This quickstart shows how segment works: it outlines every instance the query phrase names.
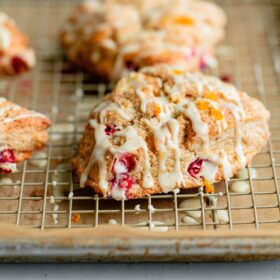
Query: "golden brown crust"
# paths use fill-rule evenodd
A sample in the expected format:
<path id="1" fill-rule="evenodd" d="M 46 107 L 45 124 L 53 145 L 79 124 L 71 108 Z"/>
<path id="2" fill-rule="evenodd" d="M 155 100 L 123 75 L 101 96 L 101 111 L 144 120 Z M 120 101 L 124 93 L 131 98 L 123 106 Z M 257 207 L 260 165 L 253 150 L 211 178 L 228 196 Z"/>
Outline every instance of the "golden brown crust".
<path id="1" fill-rule="evenodd" d="M 122 177 L 129 175 L 129 180 L 133 177 L 133 182 L 125 194 L 126 198 L 142 197 L 148 194 L 166 192 L 176 188 L 190 188 L 205 185 L 205 179 L 217 182 L 234 175 L 242 168 L 251 162 L 253 156 L 260 151 L 269 137 L 268 124 L 269 113 L 259 101 L 235 89 L 232 85 L 224 83 L 216 78 L 194 73 L 186 73 L 177 67 L 159 66 L 143 69 L 141 73 L 134 73 L 119 82 L 113 92 L 106 97 L 104 101 L 93 110 L 81 141 L 78 154 L 73 161 L 73 168 L 78 177 L 83 178 L 82 183 L 92 187 L 97 192 L 107 196 L 114 196 L 113 192 L 115 187 L 114 183 L 119 172 Z M 115 163 L 127 153 L 136 160 L 136 166 L 126 171 L 116 171 Z M 188 169 L 197 160 L 202 160 L 200 164 L 202 173 L 198 176 L 193 176 Z M 150 187 L 144 186 L 147 158 L 149 162 L 149 169 L 154 182 Z M 165 180 L 170 182 L 170 189 L 165 183 L 164 179 L 165 174 L 171 174 Z M 107 183 L 107 188 L 100 185 L 103 177 Z M 177 163 L 180 167 L 179 171 L 174 172 Z M 109 129 L 110 133 L 104 133 L 105 129 Z M 102 162 L 107 166 L 102 169 Z M 125 158 L 125 162 L 131 161 Z"/>

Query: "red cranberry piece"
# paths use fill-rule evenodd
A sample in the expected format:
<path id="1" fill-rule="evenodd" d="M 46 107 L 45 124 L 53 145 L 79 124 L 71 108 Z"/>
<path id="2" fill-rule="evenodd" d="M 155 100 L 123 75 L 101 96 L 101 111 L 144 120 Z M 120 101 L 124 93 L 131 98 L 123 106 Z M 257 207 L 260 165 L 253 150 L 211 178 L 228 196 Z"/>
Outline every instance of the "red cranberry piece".
<path id="1" fill-rule="evenodd" d="M 125 153 L 120 156 L 120 157 L 116 159 L 113 165 L 113 170 L 115 173 L 116 174 L 122 174 L 130 172 L 131 170 L 135 168 L 136 164 L 136 159 L 134 155 L 129 153 Z"/>
<path id="2" fill-rule="evenodd" d="M 7 174 L 13 172 L 11 171 L 13 170 L 9 169 L 0 168 L 0 175 L 2 173 L 3 174 Z"/>
<path id="3" fill-rule="evenodd" d="M 190 175 L 195 178 L 196 178 L 197 174 L 199 174 L 201 170 L 202 165 L 204 160 L 198 158 L 189 165 L 187 170 Z"/>
<path id="4" fill-rule="evenodd" d="M 200 60 L 200 62 L 199 67 L 201 71 L 202 69 L 202 71 L 206 69 L 207 68 L 207 64 L 204 58 L 202 57 Z"/>
<path id="5" fill-rule="evenodd" d="M 134 182 L 132 177 L 131 177 L 127 174 L 118 174 L 114 179 L 112 182 L 112 197 L 116 199 L 116 200 L 120 200 L 124 198 L 127 198 L 127 194 L 132 186 Z"/>
<path id="6" fill-rule="evenodd" d="M 15 163 L 15 158 L 14 153 L 12 149 L 7 148 L 7 149 L 2 150 L 0 153 L 0 163 Z"/>
<path id="7" fill-rule="evenodd" d="M 125 189 L 126 191 L 126 192 L 132 187 L 133 183 L 133 179 L 127 175 L 125 174 L 123 175 L 122 175 L 120 179 L 118 181 L 118 187 L 122 189 Z"/>
<path id="8" fill-rule="evenodd" d="M 107 125 L 105 129 L 106 136 L 107 134 L 108 136 L 114 133 L 118 130 L 115 126 L 116 125 L 111 124 L 109 125 Z"/>
<path id="9" fill-rule="evenodd" d="M 127 69 L 131 71 L 138 71 L 139 69 L 139 67 L 138 66 L 133 63 L 135 62 L 130 61 L 126 61 L 125 64 Z"/>
<path id="10" fill-rule="evenodd" d="M 27 70 L 28 70 L 28 66 L 26 62 L 20 57 L 18 56 L 14 56 L 11 61 L 11 65 L 15 73 L 21 73 Z"/>
<path id="11" fill-rule="evenodd" d="M 224 74 L 220 76 L 220 79 L 224 82 L 229 83 L 233 83 L 233 77 L 229 75 L 225 74 Z"/>

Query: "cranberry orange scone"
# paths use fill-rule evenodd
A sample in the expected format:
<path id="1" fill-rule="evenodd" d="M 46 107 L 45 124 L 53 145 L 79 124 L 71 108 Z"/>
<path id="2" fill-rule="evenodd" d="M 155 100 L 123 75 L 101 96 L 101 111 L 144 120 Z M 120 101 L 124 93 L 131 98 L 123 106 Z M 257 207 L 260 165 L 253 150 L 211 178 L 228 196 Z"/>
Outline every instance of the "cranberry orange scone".
<path id="1" fill-rule="evenodd" d="M 140 32 L 140 18 L 138 12 L 131 6 L 119 4 L 112 4 L 107 1 L 102 2 L 92 1 L 77 6 L 70 15 L 66 25 L 60 35 L 60 40 L 63 47 L 66 51 L 68 58 L 78 66 L 85 69 L 103 79 L 110 80 L 116 75 L 115 70 L 115 64 L 118 59 L 119 47 L 132 38 L 135 34 Z"/>
<path id="2" fill-rule="evenodd" d="M 4 13 L 0 12 L 0 75 L 12 75 L 21 73 L 26 71 L 32 68 L 35 64 L 35 55 L 33 49 L 28 47 L 28 40 L 25 34 L 20 31 L 17 27 L 14 21 Z"/>
<path id="3" fill-rule="evenodd" d="M 266 143 L 269 136 L 268 125 L 269 113 L 259 101 L 236 89 L 233 85 L 224 83 L 217 78 L 197 73 L 188 73 L 177 67 L 160 65 L 143 69 L 138 73 L 133 73 L 119 81 L 114 91 L 110 94 L 92 111 L 76 157 L 73 161 L 73 169 L 80 179 L 80 187 L 89 186 L 104 196 L 119 199 L 142 197 L 148 194 L 161 193 L 166 193 L 178 188 L 191 188 L 201 186 L 207 186 L 206 191 L 212 190 L 211 184 L 231 177 L 250 162 L 252 158 Z"/>
<path id="4" fill-rule="evenodd" d="M 45 115 L 28 110 L 9 101 L 4 98 L 0 98 L 0 173 L 5 173 L 14 172 L 16 169 L 16 163 L 22 161 L 31 157 L 33 151 L 43 147 L 48 142 L 48 132 L 47 130 L 50 125 L 50 121 Z"/>
<path id="5" fill-rule="evenodd" d="M 77 65 L 98 77 L 107 80 L 116 80 L 124 76 L 129 72 L 137 70 L 142 67 L 163 63 L 182 66 L 186 70 L 196 70 L 205 66 L 213 61 L 214 46 L 222 39 L 224 34 L 225 16 L 222 10 L 214 4 L 201 1 L 187 0 L 176 0 L 172 1 L 160 0 L 155 1 L 145 0 L 108 0 L 100 1 L 96 0 L 90 2 L 88 1 L 74 9 L 60 35 L 60 41 L 67 54 L 68 58 Z"/>

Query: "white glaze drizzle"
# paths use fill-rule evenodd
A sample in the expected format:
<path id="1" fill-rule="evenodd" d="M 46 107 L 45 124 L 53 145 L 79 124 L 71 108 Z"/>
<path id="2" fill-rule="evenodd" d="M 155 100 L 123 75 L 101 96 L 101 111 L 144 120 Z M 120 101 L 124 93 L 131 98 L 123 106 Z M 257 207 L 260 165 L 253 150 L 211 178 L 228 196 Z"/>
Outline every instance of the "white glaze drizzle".
<path id="1" fill-rule="evenodd" d="M 221 164 L 223 169 L 224 177 L 225 179 L 229 179 L 232 175 L 232 166 L 225 151 L 223 150 L 222 149 L 221 156 L 220 158 L 219 156 L 219 161 Z"/>
<path id="2" fill-rule="evenodd" d="M 0 26 L 0 48 L 2 48 L 2 50 L 7 50 L 9 47 L 11 42 L 11 38 L 10 31 L 4 26 Z"/>
<path id="3" fill-rule="evenodd" d="M 21 119 L 33 117 L 37 117 L 46 118 L 43 114 L 31 111 L 30 112 L 18 115 L 13 117 L 7 118 L 1 121 L 0 120 L 0 124 L 9 123 L 16 120 Z"/>
<path id="4" fill-rule="evenodd" d="M 209 161 L 203 161 L 201 172 L 200 171 L 199 176 L 201 176 L 206 179 L 211 183 L 213 183 L 215 180 L 215 176 L 218 170 L 218 168 L 217 164 L 214 163 Z"/>
<path id="5" fill-rule="evenodd" d="M 168 192 L 185 183 L 181 168 L 181 150 L 178 141 L 179 137 L 179 123 L 172 113 L 182 113 L 191 120 L 193 129 L 196 134 L 203 142 L 203 149 L 202 154 L 204 159 L 210 159 L 212 162 L 204 160 L 200 176 L 204 177 L 211 183 L 215 181 L 215 176 L 218 169 L 218 164 L 222 165 L 224 176 L 227 179 L 232 176 L 232 166 L 225 151 L 223 149 L 219 155 L 214 155 L 209 149 L 209 132 L 208 124 L 201 119 L 200 112 L 192 99 L 181 96 L 186 81 L 196 87 L 199 97 L 203 97 L 204 91 L 206 87 L 210 92 L 219 90 L 224 96 L 224 105 L 228 107 L 233 113 L 236 123 L 236 150 L 237 156 L 241 164 L 244 164 L 245 157 L 243 153 L 240 131 L 240 121 L 244 116 L 243 108 L 237 90 L 231 86 L 225 85 L 215 78 L 205 78 L 198 74 L 178 75 L 171 75 L 175 81 L 174 86 L 163 85 L 168 96 L 154 96 L 152 87 L 140 75 L 136 77 L 133 73 L 127 80 L 124 90 L 128 90 L 131 86 L 140 100 L 140 108 L 143 113 L 147 113 L 147 104 L 152 103 L 160 105 L 161 109 L 157 118 L 157 122 L 148 120 L 145 122 L 153 129 L 155 146 L 158 152 L 159 167 L 158 172 L 158 180 L 163 192 Z M 143 186 L 147 188 L 153 186 L 153 180 L 150 170 L 150 163 L 147 145 L 143 138 L 138 135 L 136 130 L 130 125 L 122 131 L 114 133 L 114 136 L 122 136 L 126 139 L 124 144 L 117 148 L 110 143 L 108 136 L 104 132 L 105 126 L 96 122 L 94 119 L 89 122 L 95 129 L 95 134 L 96 144 L 92 153 L 91 158 L 84 172 L 81 177 L 81 187 L 83 187 L 92 165 L 97 162 L 99 169 L 99 185 L 102 191 L 106 193 L 108 189 L 108 184 L 106 179 L 107 173 L 104 157 L 107 151 L 114 155 L 119 152 L 132 152 L 140 148 L 143 149 L 145 158 L 144 163 Z M 100 121 L 104 123 L 107 110 L 115 111 L 124 119 L 131 120 L 127 114 L 119 105 L 106 101 L 94 109 L 94 113 L 98 112 Z M 113 187 L 112 196 L 119 199 L 125 199 L 125 193 Z M 172 171 L 167 171 L 166 162 L 174 155 L 174 165 Z M 218 120 L 219 128 L 218 133 L 227 128 L 227 123 L 224 119 Z M 206 99 L 212 107 L 219 110 L 218 104 L 210 99 Z M 168 98 L 179 98 L 180 101 L 177 105 L 169 102 Z"/>
<path id="6" fill-rule="evenodd" d="M 106 168 L 105 153 L 110 149 L 111 145 L 107 136 L 105 132 L 105 126 L 96 122 L 96 120 L 90 120 L 90 124 L 95 130 L 95 136 L 96 142 L 90 158 L 84 171 L 81 175 L 80 180 L 80 187 L 83 188 L 88 177 L 91 168 L 95 162 L 97 162 L 99 170 L 99 186 L 101 190 L 105 193 L 107 192 L 108 188 L 108 183 L 106 178 L 107 174 Z"/>
<path id="7" fill-rule="evenodd" d="M 105 155 L 108 151 L 114 155 L 120 152 L 132 152 L 138 149 L 142 149 L 144 154 L 143 186 L 146 188 L 151 188 L 153 185 L 153 178 L 150 169 L 151 169 L 148 151 L 147 145 L 144 140 L 138 135 L 136 130 L 131 126 L 129 126 L 122 131 L 114 133 L 115 136 L 121 136 L 125 137 L 125 143 L 118 147 L 114 147 L 109 140 L 109 139 L 105 132 L 105 127 L 103 124 L 99 124 L 94 120 L 90 120 L 90 124 L 95 130 L 95 136 L 96 142 L 89 161 L 84 171 L 81 176 L 80 183 L 81 187 L 84 187 L 86 181 L 89 173 L 92 166 L 95 162 L 98 164 L 99 172 L 99 185 L 101 190 L 106 193 L 108 189 L 107 174 L 107 170 L 105 158 Z M 120 197 L 123 195 L 118 193 L 113 195 Z"/>
<path id="8" fill-rule="evenodd" d="M 8 16 L 4 13 L 0 12 L 0 48 L 2 48 L 2 50 L 6 50 L 10 47 L 11 41 L 11 33 L 9 29 L 8 29 L 6 25 L 7 23 L 11 23 L 14 24 L 14 21 Z"/>
<path id="9" fill-rule="evenodd" d="M 209 148 L 209 139 L 208 128 L 208 124 L 203 121 L 202 121 L 199 110 L 197 108 L 194 102 L 188 102 L 187 104 L 187 108 L 186 108 L 181 112 L 190 119 L 192 123 L 192 127 L 198 138 L 199 137 L 203 142 L 203 147 L 204 151 L 207 151 Z"/>
<path id="10" fill-rule="evenodd" d="M 244 110 L 239 110 L 237 106 L 231 103 L 226 103 L 225 106 L 230 109 L 235 120 L 235 124 L 236 142 L 235 149 L 237 156 L 238 159 L 242 167 L 245 167 L 246 163 L 246 158 L 243 151 L 242 140 L 241 130 L 240 127 L 240 123 L 244 115 L 244 112 L 241 112 Z"/>
<path id="11" fill-rule="evenodd" d="M 40 117 L 45 118 L 45 116 L 43 114 L 32 111 L 29 111 L 26 113 L 14 116 L 9 118 L 5 118 L 4 120 L 0 121 L 0 124 L 12 122 L 12 121 L 25 118 L 34 117 Z M 8 105 L 1 107 L 0 108 L 0 117 L 10 110 L 16 110 L 21 109 L 21 107 L 17 105 L 13 104 L 8 104 Z M 8 99 L 1 97 L 0 97 L 0 104 L 8 101 L 6 100 Z"/>
<path id="12" fill-rule="evenodd" d="M 120 151 L 128 152 L 132 152 L 140 148 L 143 150 L 144 154 L 144 160 L 143 181 L 143 187 L 147 188 L 151 188 L 153 185 L 153 178 L 151 174 L 151 169 L 148 150 L 147 145 L 144 139 L 138 135 L 137 131 L 132 126 L 128 126 L 127 128 L 122 131 L 118 132 L 115 133 L 116 136 L 123 136 L 127 139 L 126 140 L 124 144 L 117 148 L 112 148 L 109 150 L 115 154 Z"/>
<path id="13" fill-rule="evenodd" d="M 167 192 L 171 191 L 182 183 L 184 182 L 183 175 L 182 175 L 180 159 L 181 155 L 181 152 L 178 141 L 179 135 L 179 123 L 176 119 L 172 119 L 165 123 L 157 125 L 153 125 L 149 122 L 147 122 L 149 126 L 153 129 L 154 135 L 154 140 L 155 146 L 158 152 L 159 167 L 158 174 L 158 180 L 160 185 L 163 192 Z M 166 163 L 171 154 L 173 150 L 175 154 L 175 161 L 173 171 L 167 171 Z"/>
<path id="14" fill-rule="evenodd" d="M 113 184 L 111 192 L 112 199 L 113 197 L 116 200 L 122 200 L 126 199 L 126 189 L 124 188 L 119 188 L 117 184 Z"/>
<path id="15" fill-rule="evenodd" d="M 131 120 L 131 116 L 130 116 L 125 112 L 121 106 L 115 103 L 108 101 L 104 101 L 106 102 L 103 102 L 94 108 L 92 111 L 93 114 L 98 113 L 99 115 L 99 119 L 101 123 L 105 123 L 106 121 L 106 116 L 107 112 L 112 111 L 116 112 L 118 114 L 125 120 Z"/>

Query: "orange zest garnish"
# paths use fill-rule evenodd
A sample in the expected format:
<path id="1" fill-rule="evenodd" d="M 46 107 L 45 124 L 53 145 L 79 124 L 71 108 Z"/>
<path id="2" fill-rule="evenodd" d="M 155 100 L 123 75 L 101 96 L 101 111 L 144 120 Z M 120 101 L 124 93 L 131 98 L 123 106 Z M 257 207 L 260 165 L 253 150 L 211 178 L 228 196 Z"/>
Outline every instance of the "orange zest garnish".
<path id="1" fill-rule="evenodd" d="M 213 193 L 214 191 L 214 187 L 213 186 L 208 180 L 204 178 L 203 180 L 205 188 L 206 193 Z"/>
<path id="2" fill-rule="evenodd" d="M 215 101 L 217 101 L 217 95 L 213 92 L 206 92 L 204 95 L 205 98 L 208 99 Z"/>
<path id="3" fill-rule="evenodd" d="M 159 104 L 155 104 L 154 107 L 154 115 L 157 116 L 161 113 L 161 106 Z"/>
<path id="4" fill-rule="evenodd" d="M 174 69 L 172 72 L 174 73 L 172 74 L 179 75 L 183 73 L 183 71 L 178 69 Z"/>
<path id="5" fill-rule="evenodd" d="M 197 108 L 202 111 L 207 110 L 209 107 L 209 102 L 205 100 L 197 100 L 196 103 Z"/>
<path id="6" fill-rule="evenodd" d="M 215 117 L 214 118 L 214 120 L 222 120 L 223 118 L 223 113 L 222 115 L 221 111 L 217 110 L 217 109 L 212 107 L 210 111 L 211 116 Z"/>
<path id="7" fill-rule="evenodd" d="M 192 25 L 194 24 L 194 20 L 190 17 L 186 16 L 176 16 L 174 17 L 163 17 L 160 22 L 161 25 L 175 24 L 180 25 Z"/>
<path id="8" fill-rule="evenodd" d="M 192 18 L 185 16 L 178 16 L 173 18 L 173 22 L 176 24 L 183 25 L 192 25 L 194 22 Z"/>
<path id="9" fill-rule="evenodd" d="M 72 213 L 71 220 L 73 223 L 78 223 L 80 221 L 81 217 L 79 213 L 74 213 L 73 215 Z"/>

